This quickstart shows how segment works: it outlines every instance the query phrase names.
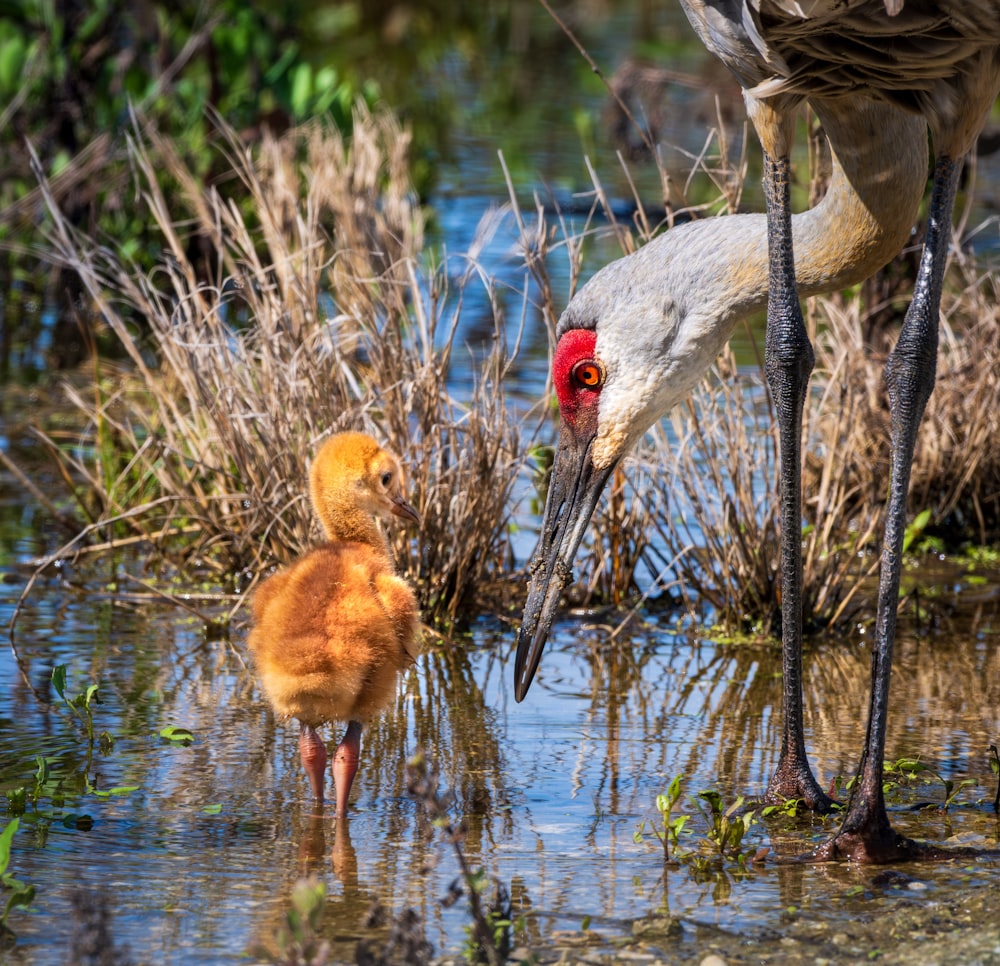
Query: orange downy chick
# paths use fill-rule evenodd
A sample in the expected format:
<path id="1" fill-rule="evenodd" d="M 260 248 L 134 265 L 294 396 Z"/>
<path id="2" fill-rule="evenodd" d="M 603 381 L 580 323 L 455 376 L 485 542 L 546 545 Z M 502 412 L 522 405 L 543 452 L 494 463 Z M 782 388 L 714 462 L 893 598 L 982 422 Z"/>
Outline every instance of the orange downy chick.
<path id="1" fill-rule="evenodd" d="M 396 575 L 387 541 L 376 521 L 397 518 L 419 524 L 418 514 L 403 498 L 403 475 L 396 459 L 365 434 L 350 432 L 331 437 L 317 452 L 310 474 L 310 499 L 329 539 L 261 584 L 252 599 L 253 627 L 247 640 L 263 689 L 278 716 L 300 720 L 300 753 L 316 799 L 322 804 L 327 752 L 315 728 L 330 721 L 348 720 L 348 728 L 334 755 L 333 774 L 336 790 L 336 815 L 345 816 L 350 788 L 357 770 L 362 730 L 393 698 L 399 673 L 412 664 L 418 655 L 417 632 L 419 617 L 415 596 L 409 584 Z"/>

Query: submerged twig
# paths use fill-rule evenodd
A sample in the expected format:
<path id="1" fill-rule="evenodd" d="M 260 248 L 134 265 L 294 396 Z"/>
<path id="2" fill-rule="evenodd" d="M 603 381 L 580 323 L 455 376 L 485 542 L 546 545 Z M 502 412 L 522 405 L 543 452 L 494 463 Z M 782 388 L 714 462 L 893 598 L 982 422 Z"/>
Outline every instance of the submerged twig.
<path id="1" fill-rule="evenodd" d="M 429 764 L 423 752 L 419 750 L 407 763 L 407 790 L 409 795 L 421 803 L 434 825 L 442 831 L 446 841 L 451 845 L 461 872 L 461 884 L 457 881 L 452 883 L 445 905 L 451 905 L 464 891 L 473 922 L 470 932 L 470 957 L 479 962 L 484 960 L 491 966 L 499 966 L 506 961 L 511 945 L 511 907 L 507 891 L 502 882 L 494 881 L 494 894 L 488 905 L 484 904 L 483 894 L 488 883 L 484 870 L 472 870 L 462 848 L 465 832 L 461 824 L 456 825 L 450 817 L 451 796 L 439 792 L 439 772 L 436 764 Z"/>

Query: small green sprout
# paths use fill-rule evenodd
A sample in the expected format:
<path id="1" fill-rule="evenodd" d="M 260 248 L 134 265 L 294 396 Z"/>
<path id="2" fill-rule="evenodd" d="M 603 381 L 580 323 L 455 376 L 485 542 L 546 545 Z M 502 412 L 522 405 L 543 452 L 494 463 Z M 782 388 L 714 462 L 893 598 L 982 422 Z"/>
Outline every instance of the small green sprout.
<path id="1" fill-rule="evenodd" d="M 176 745 L 186 747 L 193 743 L 194 739 L 193 733 L 188 729 L 178 726 L 171 725 L 164 728 L 159 732 L 161 738 L 165 739 Z"/>
<path id="2" fill-rule="evenodd" d="M 4 892 L 11 891 L 3 905 L 2 913 L 0 913 L 0 941 L 12 938 L 14 934 L 7 924 L 8 915 L 15 907 L 28 907 L 35 896 L 35 887 L 16 878 L 7 871 L 11 857 L 12 840 L 19 826 L 19 818 L 13 818 L 0 833 L 0 884 Z"/>

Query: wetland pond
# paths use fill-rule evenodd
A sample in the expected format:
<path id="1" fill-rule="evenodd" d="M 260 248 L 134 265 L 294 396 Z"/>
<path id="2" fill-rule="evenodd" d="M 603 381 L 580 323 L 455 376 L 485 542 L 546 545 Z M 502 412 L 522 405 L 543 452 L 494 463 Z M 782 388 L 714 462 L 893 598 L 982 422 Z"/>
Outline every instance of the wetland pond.
<path id="1" fill-rule="evenodd" d="M 0 952 L 2 963 L 62 966 L 83 929 L 81 908 L 108 910 L 115 948 L 100 963 L 222 964 L 266 961 L 287 914 L 294 885 L 304 876 L 317 876 L 328 892 L 321 934 L 331 945 L 331 962 L 354 963 L 360 939 L 379 949 L 390 927 L 366 924 L 376 899 L 389 922 L 414 909 L 437 958 L 460 961 L 470 920 L 465 901 L 444 902 L 459 871 L 455 852 L 407 791 L 406 761 L 420 748 L 440 771 L 441 787 L 455 795 L 449 814 L 465 821 L 464 855 L 507 888 L 515 920 L 514 957 L 542 962 L 700 962 L 715 954 L 727 963 L 838 962 L 1000 963 L 1000 859 L 980 856 L 878 869 L 779 862 L 808 850 L 836 827 L 837 818 L 771 816 L 747 830 L 743 851 L 771 850 L 761 863 L 712 858 L 702 791 L 717 791 L 725 804 L 763 792 L 779 748 L 780 654 L 777 645 L 713 641 L 708 627 L 651 604 L 619 631 L 624 612 L 568 613 L 556 624 L 535 683 L 522 705 L 513 701 L 513 625 L 484 618 L 456 643 L 428 640 L 426 653 L 402 680 L 397 703 L 365 736 L 351 815 L 345 823 L 315 812 L 299 762 L 297 728 L 274 721 L 246 665 L 246 610 L 238 610 L 226 635 L 208 635 L 203 617 L 222 618 L 237 602 L 190 596 L 191 614 L 166 605 L 142 587 L 143 560 L 110 553 L 96 569 L 54 568 L 39 577 L 18 616 L 15 639 L 25 676 L 8 648 L 0 658 L 0 807 L 5 825 L 27 796 L 7 872 L 37 890 L 29 908 L 9 912 L 17 944 Z M 926 769 L 907 781 L 890 771 L 888 801 L 895 828 L 916 839 L 996 851 L 1000 834 L 988 748 L 1000 742 L 1000 571 L 924 564 L 912 579 L 934 608 L 908 607 L 900 616 L 887 744 L 890 759 L 918 759 Z M 812 643 L 805 657 L 806 745 L 823 786 L 853 776 L 864 735 L 869 676 L 868 640 L 860 629 L 850 638 Z M 440 179 L 436 227 L 452 252 L 466 251 L 483 210 L 505 199 L 493 131 L 457 140 L 458 161 Z M 0 479 L 0 627 L 6 628 L 36 561 L 63 541 L 7 477 Z M 652 827 L 663 828 L 655 802 L 679 774 L 683 789 L 673 815 L 689 815 L 678 862 L 667 863 Z M 569 105 L 561 129 L 545 129 L 547 171 L 583 165 Z M 530 331 L 515 394 L 537 400 L 544 384 L 547 337 Z M 98 684 L 100 703 L 91 702 L 94 742 L 50 684 L 56 666 L 66 666 L 68 699 Z M 508 240 L 499 242 L 488 273 L 524 285 Z M 556 70 L 547 87 L 557 106 L 570 85 Z M 537 520 L 523 519 L 525 563 Z M 190 731 L 191 741 L 171 740 L 171 727 Z"/>
<path id="2" fill-rule="evenodd" d="M 783 864 L 774 857 L 802 853 L 833 828 L 834 819 L 776 817 L 749 828 L 744 850 L 772 849 L 764 863 L 686 859 L 668 865 L 649 826 L 660 825 L 655 803 L 675 775 L 683 775 L 683 794 L 673 813 L 691 815 L 681 850 L 704 850 L 709 825 L 696 806 L 697 792 L 715 789 L 727 803 L 762 791 L 777 754 L 780 656 L 775 645 L 713 644 L 698 627 L 650 609 L 611 641 L 620 612 L 569 615 L 557 626 L 533 689 L 521 706 L 512 699 L 512 629 L 483 621 L 459 645 L 433 642 L 403 681 L 395 708 L 366 734 L 350 819 L 315 814 L 298 758 L 297 728 L 274 721 L 247 668 L 242 612 L 225 639 L 210 640 L 201 619 L 162 605 L 126 577 L 131 562 L 118 560 L 104 574 L 54 570 L 37 583 L 17 622 L 17 642 L 30 687 L 9 653 L 0 664 L 0 788 L 9 796 L 19 788 L 36 789 L 39 760 L 47 769 L 37 802 L 22 814 L 9 871 L 38 890 L 30 909 L 10 913 L 19 941 L 0 958 L 8 963 L 65 964 L 82 892 L 111 911 L 111 934 L 133 963 L 247 963 L 249 949 L 273 947 L 296 880 L 311 873 L 327 885 L 323 933 L 337 962 L 354 962 L 357 941 L 384 942 L 387 928 L 364 925 L 374 899 L 392 916 L 416 909 L 437 956 L 460 959 L 469 919 L 464 901 L 443 904 L 458 869 L 453 852 L 406 791 L 405 760 L 421 747 L 454 797 L 450 815 L 466 820 L 465 856 L 507 886 L 519 928 L 515 946 L 547 962 L 695 962 L 714 952 L 728 962 L 903 961 L 1000 962 L 1000 861 L 977 857 L 888 868 Z M 938 626 L 923 628 L 904 618 L 896 651 L 889 756 L 915 758 L 958 789 L 950 808 L 911 806 L 945 801 L 945 786 L 931 774 L 890 788 L 890 813 L 898 830 L 917 839 L 997 850 L 998 828 L 987 750 L 1000 730 L 1000 581 L 947 571 L 925 575 L 925 587 L 943 597 Z M 864 638 L 818 644 L 806 655 L 806 741 L 823 783 L 853 774 L 864 730 L 869 660 Z M 99 682 L 100 703 L 91 705 L 96 743 L 89 763 L 86 736 L 48 684 L 54 665 L 66 665 L 68 698 Z M 14 566 L 4 574 L 0 612 L 5 625 L 27 572 Z M 17 553 L 25 563 L 44 549 L 22 537 Z M 190 730 L 190 745 L 162 736 L 170 726 Z M 206 614 L 224 612 L 192 599 Z"/>

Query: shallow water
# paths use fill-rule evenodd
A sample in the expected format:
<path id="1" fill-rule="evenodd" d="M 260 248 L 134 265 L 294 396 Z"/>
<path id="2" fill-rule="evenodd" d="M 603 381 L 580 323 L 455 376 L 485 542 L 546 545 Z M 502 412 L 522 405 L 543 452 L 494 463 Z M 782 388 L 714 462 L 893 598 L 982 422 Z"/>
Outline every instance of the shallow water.
<path id="1" fill-rule="evenodd" d="M 542 950 L 577 940 L 601 950 L 632 934 L 635 921 L 679 917 L 683 933 L 651 936 L 648 947 L 680 959 L 699 958 L 718 932 L 778 936 L 803 916 L 840 927 L 914 897 L 939 902 L 1000 880 L 1000 864 L 966 859 L 906 867 L 901 877 L 840 866 L 665 864 L 647 824 L 658 820 L 654 802 L 675 775 L 683 774 L 685 794 L 676 811 L 693 815 L 685 849 L 704 846 L 706 826 L 692 798 L 714 788 L 729 802 L 762 791 L 778 754 L 779 653 L 772 644 L 717 645 L 696 623 L 678 626 L 672 614 L 650 611 L 610 641 L 621 614 L 571 615 L 556 626 L 532 692 L 521 706 L 512 700 L 512 629 L 486 620 L 455 645 L 429 641 L 427 653 L 403 682 L 396 708 L 366 736 L 350 821 L 315 814 L 299 764 L 296 727 L 274 721 L 246 668 L 245 613 L 237 613 L 228 639 L 207 640 L 203 621 L 146 597 L 117 568 L 141 575 L 142 560 L 108 558 L 96 571 L 68 568 L 39 580 L 18 620 L 15 639 L 30 685 L 8 651 L 0 652 L 0 794 L 34 789 L 38 755 L 46 759 L 51 777 L 22 817 L 10 871 L 38 889 L 32 907 L 9 916 L 19 942 L 0 962 L 63 964 L 74 931 L 73 894 L 99 891 L 112 912 L 112 934 L 137 963 L 244 963 L 254 945 L 272 946 L 299 876 L 316 873 L 329 890 L 324 932 L 340 961 L 353 961 L 356 941 L 386 934 L 362 925 L 375 898 L 392 914 L 416 908 L 438 954 L 460 952 L 469 920 L 463 904 L 441 905 L 457 870 L 456 857 L 406 793 L 405 761 L 424 747 L 467 824 L 465 855 L 504 883 L 525 926 L 517 941 Z M 937 843 L 960 840 L 996 849 L 999 835 L 987 751 L 1000 737 L 1000 573 L 975 586 L 958 572 L 920 573 L 919 582 L 942 597 L 930 628 L 904 614 L 895 663 L 888 757 L 919 757 L 948 780 L 974 779 L 948 811 L 909 809 L 914 802 L 944 800 L 938 781 L 890 795 L 894 825 L 905 834 Z M 536 188 L 544 199 L 588 187 L 576 117 L 580 104 L 598 118 L 604 93 L 568 97 L 565 65 L 556 63 L 548 78 L 532 78 L 531 89 L 558 105 L 543 131 L 526 132 L 505 120 L 486 131 L 455 133 L 455 157 L 441 172 L 434 204 L 440 238 L 453 254 L 467 251 L 484 210 L 506 200 L 497 146 L 512 154 L 519 140 L 535 144 L 520 164 L 522 202 Z M 824 784 L 853 772 L 863 735 L 869 671 L 865 636 L 816 644 L 806 656 L 807 745 Z M 30 504 L 0 505 L 0 544 L 11 548 L 0 588 L 0 628 L 6 626 L 33 559 L 60 542 Z M 88 759 L 86 736 L 45 683 L 56 664 L 68 666 L 70 696 L 99 682 L 102 703 L 94 708 L 95 731 L 113 735 L 113 747 Z M 747 842 L 787 856 L 804 852 L 836 826 L 806 817 L 752 827 Z M 509 391 L 532 402 L 542 393 L 547 337 L 531 316 L 525 356 Z M 483 252 L 484 270 L 517 297 L 525 276 L 508 229 Z M 607 131 L 596 125 L 594 164 L 616 200 L 630 196 Z M 1000 178 L 1000 157 L 979 163 L 986 218 Z M 182 748 L 159 736 L 171 724 L 191 729 L 195 742 Z M 656 180 L 650 167 L 635 173 L 643 198 L 655 197 Z M 666 135 L 696 151 L 705 136 L 701 119 L 696 133 Z M 680 89 L 673 114 L 689 122 L 691 93 Z M 996 247 L 996 221 L 975 239 L 984 250 Z M 595 244 L 583 275 L 613 253 Z M 191 602 L 212 617 L 233 606 Z M 557 303 L 564 303 L 569 282 L 556 272 Z M 477 321 L 474 298 L 463 317 Z M 0 797 L 3 824 L 12 813 Z"/>
<path id="2" fill-rule="evenodd" d="M 582 932 L 597 949 L 631 934 L 634 920 L 671 914 L 685 925 L 684 937 L 671 939 L 672 956 L 696 955 L 710 931 L 780 930 L 790 917 L 817 916 L 835 925 L 913 896 L 938 900 L 1000 878 L 1000 863 L 970 860 L 909 866 L 901 878 L 844 867 L 727 864 L 698 870 L 691 861 L 665 869 L 659 844 L 648 834 L 634 842 L 636 827 L 656 818 L 655 798 L 680 773 L 686 794 L 676 811 L 693 815 L 685 848 L 704 846 L 706 826 L 693 800 L 699 790 L 717 789 L 727 801 L 761 792 L 776 758 L 780 655 L 773 645 L 715 645 L 696 626 L 678 627 L 670 614 L 649 612 L 608 643 L 619 613 L 569 616 L 557 626 L 534 687 L 521 706 L 512 701 L 511 631 L 484 621 L 459 644 L 434 643 L 403 682 L 395 709 L 366 735 L 352 813 L 345 824 L 315 813 L 298 760 L 296 728 L 273 720 L 246 667 L 245 626 L 238 614 L 228 640 L 208 641 L 201 620 L 139 597 L 102 592 L 95 574 L 50 575 L 37 584 L 16 625 L 16 645 L 32 686 L 43 693 L 52 664 L 67 664 L 69 696 L 99 682 L 102 703 L 93 708 L 95 731 L 113 734 L 115 746 L 86 764 L 86 739 L 63 707 L 46 708 L 21 676 L 10 653 L 0 661 L 0 792 L 35 787 L 36 755 L 49 760 L 50 782 L 22 818 L 10 871 L 38 889 L 31 910 L 10 915 L 19 939 L 7 962 L 65 963 L 72 930 L 74 890 L 103 890 L 113 915 L 113 934 L 138 963 L 241 962 L 254 945 L 272 946 L 296 879 L 310 871 L 326 882 L 329 900 L 324 931 L 340 961 L 352 961 L 357 940 L 385 935 L 362 925 L 375 897 L 390 913 L 416 908 L 438 954 L 460 952 L 468 919 L 464 904 L 440 905 L 457 870 L 454 855 L 406 793 L 404 761 L 420 747 L 440 767 L 442 786 L 456 794 L 451 814 L 467 821 L 466 857 L 506 884 L 526 928 L 517 938 L 541 949 Z M 948 598 L 939 627 L 921 630 L 904 620 L 896 659 L 888 757 L 917 756 L 947 779 L 975 779 L 948 811 L 909 809 L 914 802 L 944 800 L 940 781 L 889 795 L 895 826 L 906 834 L 933 842 L 964 841 L 996 849 L 999 835 L 986 749 L 1000 735 L 1000 577 L 956 595 L 962 575 L 943 573 L 934 577 Z M 807 743 L 823 783 L 852 774 L 863 732 L 868 676 L 867 649 L 860 638 L 817 645 L 806 657 Z M 804 852 L 834 826 L 808 817 L 752 827 L 746 847 L 769 846 L 775 855 Z M 5 626 L 24 575 L 5 574 L 0 620 Z M 195 743 L 181 748 L 159 736 L 169 724 L 190 729 Z"/>

